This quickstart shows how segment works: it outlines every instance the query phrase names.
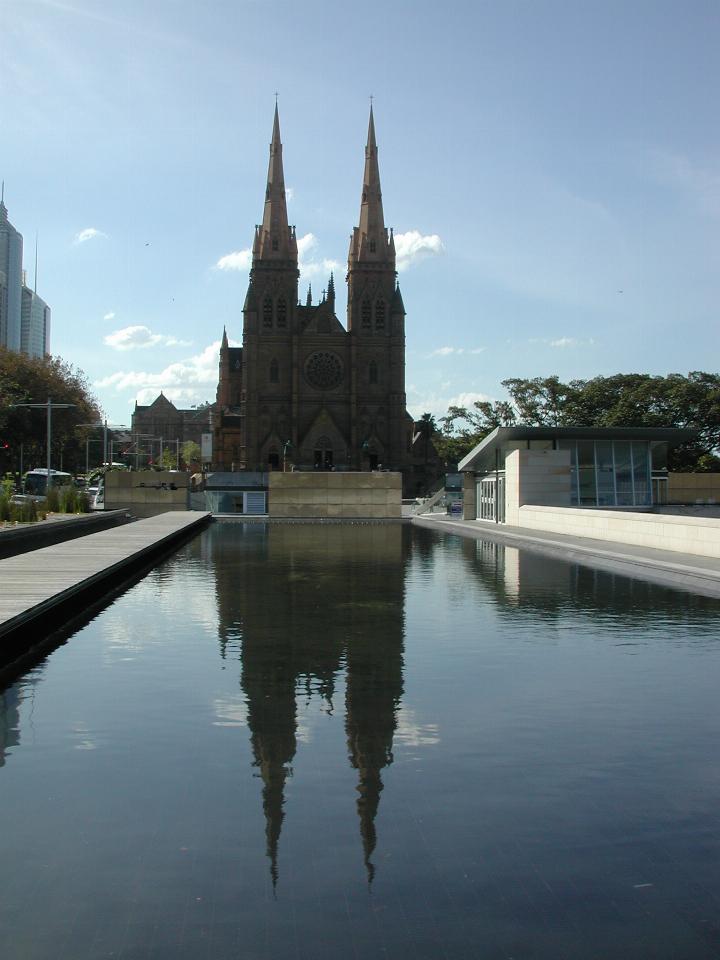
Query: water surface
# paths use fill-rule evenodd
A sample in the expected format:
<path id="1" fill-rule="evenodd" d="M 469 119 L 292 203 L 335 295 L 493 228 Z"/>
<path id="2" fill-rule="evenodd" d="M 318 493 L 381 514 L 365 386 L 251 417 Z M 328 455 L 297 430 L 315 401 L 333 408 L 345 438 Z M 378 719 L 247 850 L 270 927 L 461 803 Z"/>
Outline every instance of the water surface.
<path id="1" fill-rule="evenodd" d="M 216 524 L 127 591 L 30 673 L 0 694 L 0 954 L 4 960 L 129 960 L 405 958 L 448 960 L 511 958 L 660 958 L 690 960 L 720 956 L 720 643 L 717 602 L 491 544 L 398 525 Z"/>

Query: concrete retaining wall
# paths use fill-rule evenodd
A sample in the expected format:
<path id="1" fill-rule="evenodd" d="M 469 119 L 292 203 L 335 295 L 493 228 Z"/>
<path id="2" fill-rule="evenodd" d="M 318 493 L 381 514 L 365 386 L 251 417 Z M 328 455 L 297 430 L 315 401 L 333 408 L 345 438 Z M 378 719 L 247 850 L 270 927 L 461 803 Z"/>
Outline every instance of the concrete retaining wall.
<path id="1" fill-rule="evenodd" d="M 187 510 L 189 506 L 190 473 L 185 472 L 155 471 L 109 471 L 105 478 L 105 510 L 124 509 L 132 513 L 135 517 L 146 518 L 170 511 Z"/>
<path id="2" fill-rule="evenodd" d="M 519 508 L 517 526 L 531 529 L 692 554 L 720 558 L 720 519 L 662 515 L 656 514 L 533 505 L 524 505 Z"/>
<path id="3" fill-rule="evenodd" d="M 402 474 L 398 473 L 380 472 L 302 472 L 288 473 L 274 472 L 269 474 L 268 513 L 270 517 L 283 518 L 291 517 L 396 519 L 401 517 Z"/>
<path id="4" fill-rule="evenodd" d="M 667 498 L 669 503 L 694 504 L 699 503 L 720 504 L 720 474 L 704 473 L 676 473 L 670 472 L 668 476 L 668 487 Z"/>

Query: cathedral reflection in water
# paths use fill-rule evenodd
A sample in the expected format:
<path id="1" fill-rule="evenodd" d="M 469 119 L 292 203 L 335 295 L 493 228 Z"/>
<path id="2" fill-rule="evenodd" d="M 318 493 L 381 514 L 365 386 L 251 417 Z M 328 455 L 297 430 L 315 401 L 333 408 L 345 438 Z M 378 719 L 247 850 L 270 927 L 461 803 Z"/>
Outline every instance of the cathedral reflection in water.
<path id="1" fill-rule="evenodd" d="M 410 553 L 403 550 L 403 539 L 411 533 L 399 524 L 334 525 L 234 523 L 235 537 L 217 525 L 207 533 L 215 567 L 221 655 L 229 660 L 239 658 L 254 762 L 261 776 L 267 850 L 273 883 L 277 884 L 280 840 L 285 811 L 285 792 L 298 744 L 297 696 L 316 695 L 324 699 L 328 712 L 335 712 L 336 681 L 344 676 L 345 698 L 345 729 L 349 762 L 357 774 L 357 815 L 368 882 L 374 878 L 373 854 L 377 841 L 375 822 L 383 788 L 382 771 L 393 762 L 393 741 L 403 689 L 405 559 Z"/>

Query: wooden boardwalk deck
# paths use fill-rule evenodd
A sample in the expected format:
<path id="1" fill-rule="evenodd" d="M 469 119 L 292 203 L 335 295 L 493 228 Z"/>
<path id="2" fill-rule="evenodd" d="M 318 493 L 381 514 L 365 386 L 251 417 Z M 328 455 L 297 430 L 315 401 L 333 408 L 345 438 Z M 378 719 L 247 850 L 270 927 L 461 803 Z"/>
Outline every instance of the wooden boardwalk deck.
<path id="1" fill-rule="evenodd" d="M 25 646 L 31 646 L 42 638 L 35 635 L 41 619 L 57 610 L 58 618 L 52 625 L 55 630 L 62 626 L 61 608 L 73 600 L 90 604 L 94 603 L 131 573 L 138 564 L 149 561 L 153 553 L 166 549 L 194 528 L 199 529 L 209 521 L 210 513 L 181 511 L 167 513 L 36 550 L 0 561 L 0 660 L 4 658 L 4 641 L 25 633 Z"/>

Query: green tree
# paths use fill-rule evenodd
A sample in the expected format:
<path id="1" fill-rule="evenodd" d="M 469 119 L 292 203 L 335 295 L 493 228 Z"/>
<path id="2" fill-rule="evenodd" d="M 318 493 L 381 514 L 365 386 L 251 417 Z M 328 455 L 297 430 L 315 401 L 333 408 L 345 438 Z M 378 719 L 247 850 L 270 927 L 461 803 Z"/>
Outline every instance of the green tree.
<path id="1" fill-rule="evenodd" d="M 450 407 L 446 416 L 440 420 L 446 459 L 459 459 L 496 427 L 517 424 L 532 426 L 641 427 L 679 427 L 697 430 L 697 438 L 677 446 L 670 452 L 669 469 L 681 471 L 720 471 L 720 375 L 694 371 L 686 376 L 674 373 L 664 376 L 631 373 L 562 383 L 557 376 L 541 378 L 511 378 L 502 382 L 510 397 L 509 401 L 475 402 L 471 408 Z"/>
<path id="2" fill-rule="evenodd" d="M 439 455 L 448 463 L 456 463 L 461 459 L 488 434 L 498 426 L 510 426 L 516 422 L 515 411 L 508 401 L 475 401 L 470 408 L 451 405 L 446 416 L 440 419 L 442 434 L 433 441 Z"/>
<path id="3" fill-rule="evenodd" d="M 201 449 L 199 445 L 193 441 L 186 441 L 181 448 L 181 459 L 187 469 L 192 463 L 200 461 L 201 453 Z"/>
<path id="4" fill-rule="evenodd" d="M 546 378 L 520 379 L 508 379 L 501 382 L 510 395 L 512 406 L 520 423 L 537 426 L 561 426 L 565 421 L 565 413 L 568 403 L 572 400 L 576 386 L 563 383 L 554 375 Z"/>
<path id="5" fill-rule="evenodd" d="M 85 468 L 85 441 L 89 430 L 80 425 L 98 421 L 101 415 L 97 402 L 90 392 L 86 376 L 59 357 L 33 358 L 0 347 L 0 465 L 0 471 L 9 470 L 18 471 L 20 467 L 20 445 L 23 445 L 24 468 L 44 466 L 46 462 L 46 442 L 47 420 L 45 411 L 36 409 L 13 408 L 13 404 L 25 402 L 44 403 L 50 397 L 54 402 L 75 404 L 72 408 L 54 411 L 52 426 L 53 452 L 52 461 L 54 469 L 62 466 L 67 472 L 79 472 Z"/>
<path id="6" fill-rule="evenodd" d="M 176 469 L 177 457 L 175 449 L 167 446 L 163 450 L 162 454 L 158 461 L 158 465 L 164 470 L 172 470 Z"/>

